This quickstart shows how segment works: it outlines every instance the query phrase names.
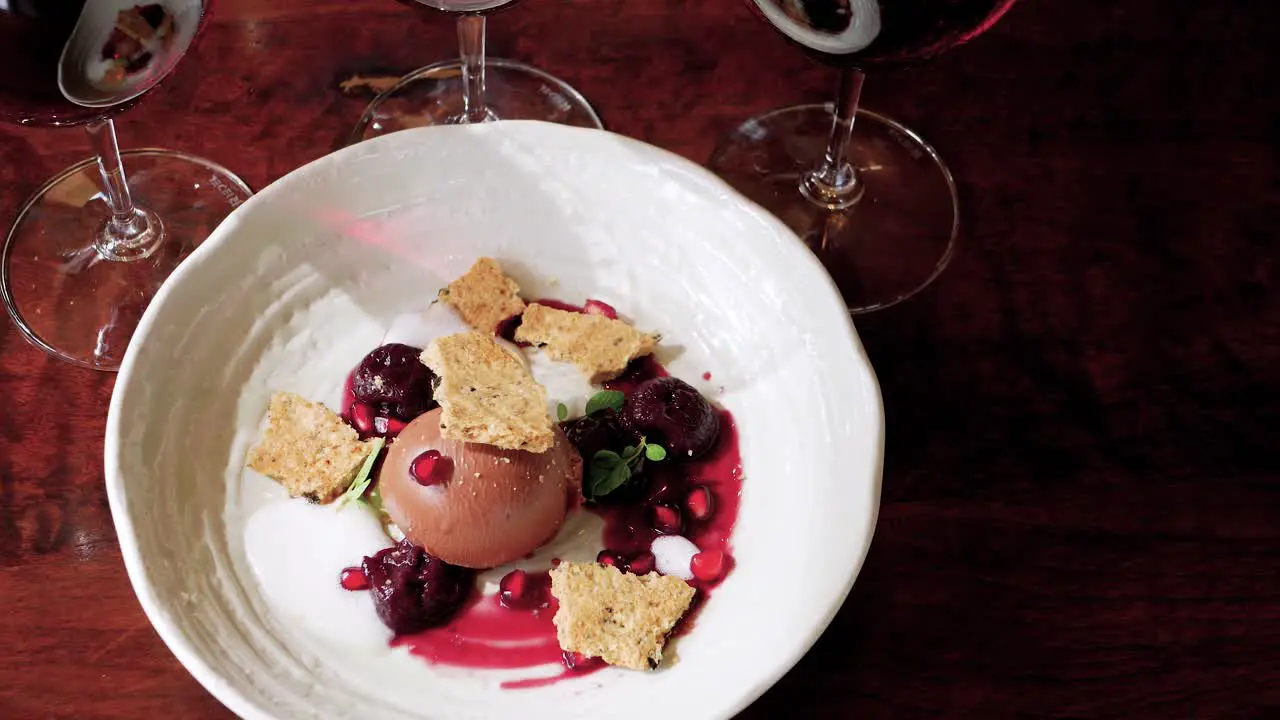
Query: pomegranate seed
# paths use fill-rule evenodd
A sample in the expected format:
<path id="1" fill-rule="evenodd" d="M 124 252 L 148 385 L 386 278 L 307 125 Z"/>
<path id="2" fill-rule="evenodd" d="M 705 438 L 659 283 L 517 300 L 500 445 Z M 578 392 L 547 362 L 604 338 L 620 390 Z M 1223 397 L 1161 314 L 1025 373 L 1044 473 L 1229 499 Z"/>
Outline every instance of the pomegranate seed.
<path id="1" fill-rule="evenodd" d="M 522 570 L 514 570 L 503 577 L 500 582 L 500 602 L 504 607 L 511 608 L 521 605 L 526 591 L 527 579 L 527 573 Z"/>
<path id="2" fill-rule="evenodd" d="M 714 497 L 710 489 L 704 485 L 699 485 L 692 489 L 686 499 L 685 506 L 691 518 L 701 521 L 708 519 L 714 511 Z"/>
<path id="3" fill-rule="evenodd" d="M 589 670 L 600 666 L 602 662 L 601 658 L 590 657 L 578 652 L 564 651 L 562 654 L 564 664 L 569 670 L 580 672 Z"/>
<path id="4" fill-rule="evenodd" d="M 597 554 L 596 562 L 602 565 L 613 567 L 619 567 L 623 565 L 621 559 L 618 555 L 607 550 L 602 550 Z"/>
<path id="5" fill-rule="evenodd" d="M 341 571 L 339 579 L 342 588 L 349 591 L 357 591 L 369 589 L 370 585 L 368 578 L 360 567 L 348 567 Z"/>
<path id="6" fill-rule="evenodd" d="M 680 534 L 683 525 L 681 513 L 677 508 L 667 505 L 658 504 L 653 506 L 650 511 L 650 523 L 652 528 L 660 533 L 672 535 Z"/>
<path id="7" fill-rule="evenodd" d="M 617 319 L 618 315 L 616 310 L 610 305 L 601 301 L 592 299 L 589 299 L 584 303 L 583 310 L 585 314 L 601 315 L 610 319 Z"/>
<path id="8" fill-rule="evenodd" d="M 355 403 L 350 410 L 351 423 L 362 436 L 371 435 L 374 431 L 374 419 L 372 407 L 362 403 Z"/>
<path id="9" fill-rule="evenodd" d="M 563 561 L 559 558 L 552 558 L 551 561 L 551 565 L 553 568 L 558 567 L 558 565 Z"/>
<path id="10" fill-rule="evenodd" d="M 528 610 L 545 607 L 549 604 L 549 593 L 550 579 L 547 573 L 529 573 L 518 569 L 510 572 L 501 579 L 499 586 L 499 601 L 502 606 L 514 610 Z"/>
<path id="11" fill-rule="evenodd" d="M 726 561 L 726 555 L 722 550 L 714 549 L 700 552 L 694 555 L 691 561 L 691 572 L 697 580 L 706 583 L 712 583 L 720 579 L 725 569 Z"/>
<path id="12" fill-rule="evenodd" d="M 431 449 L 424 452 L 415 457 L 410 466 L 410 474 L 416 482 L 424 486 L 429 486 L 443 483 L 446 475 L 445 469 L 448 459 L 437 450 Z"/>
<path id="13" fill-rule="evenodd" d="M 632 559 L 628 564 L 628 568 L 630 572 L 636 575 L 644 575 L 650 573 L 655 569 L 656 559 L 652 552 L 645 552 Z"/>
<path id="14" fill-rule="evenodd" d="M 707 371 L 702 374 L 702 376 L 705 381 L 709 381 L 713 378 L 711 372 Z"/>

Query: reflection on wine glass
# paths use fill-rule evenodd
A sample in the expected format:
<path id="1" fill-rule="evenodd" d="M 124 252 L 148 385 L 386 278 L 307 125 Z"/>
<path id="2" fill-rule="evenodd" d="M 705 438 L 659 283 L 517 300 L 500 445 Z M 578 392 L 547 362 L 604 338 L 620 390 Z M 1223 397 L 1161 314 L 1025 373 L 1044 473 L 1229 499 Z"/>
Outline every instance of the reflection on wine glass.
<path id="1" fill-rule="evenodd" d="M 353 143 L 402 129 L 441 124 L 461 124 L 485 122 L 502 119 L 539 120 L 584 127 L 601 128 L 600 118 L 579 92 L 565 82 L 541 70 L 517 61 L 496 58 L 485 59 L 486 15 L 513 4 L 515 0 L 399 0 L 406 5 L 424 5 L 437 11 L 456 15 L 460 59 L 437 62 L 410 73 L 372 101 L 357 124 L 349 141 Z"/>
<path id="2" fill-rule="evenodd" d="M 238 177 L 216 163 L 181 152 L 154 149 L 120 153 L 112 117 L 134 105 L 169 74 L 194 41 L 207 18 L 209 0 L 176 0 L 139 4 L 131 0 L 51 0 L 47 2 L 0 2 L 0 121 L 33 126 L 83 125 L 97 156 L 66 169 L 40 187 L 21 207 L 0 255 L 0 293 L 12 318 L 30 342 L 63 360 L 98 370 L 116 370 L 144 308 L 166 277 L 250 191 Z M 127 157 L 132 175 L 126 179 L 123 162 Z"/>
<path id="3" fill-rule="evenodd" d="M 750 0 L 757 13 L 808 53 L 840 70 L 839 91 L 835 105 L 806 105 L 778 109 L 748 120 L 720 142 L 708 165 L 734 186 L 779 217 L 803 238 L 831 273 L 853 314 L 883 309 L 914 295 L 939 275 L 949 261 L 958 228 L 957 196 L 950 173 L 934 149 L 916 134 L 895 121 L 857 108 L 865 70 L 908 64 L 931 58 L 988 30 L 1016 0 Z"/>

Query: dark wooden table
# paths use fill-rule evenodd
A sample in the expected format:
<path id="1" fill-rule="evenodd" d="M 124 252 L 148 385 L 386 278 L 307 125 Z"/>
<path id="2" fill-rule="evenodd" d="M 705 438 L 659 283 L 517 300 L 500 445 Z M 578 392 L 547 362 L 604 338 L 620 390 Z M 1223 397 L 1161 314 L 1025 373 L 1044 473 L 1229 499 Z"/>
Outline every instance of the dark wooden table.
<path id="1" fill-rule="evenodd" d="M 960 252 L 941 280 L 912 302 L 857 323 L 882 384 L 888 425 L 883 504 L 873 548 L 850 599 L 814 650 L 743 717 L 971 717 L 1280 718 L 1280 296 L 1277 274 L 1280 3 L 1024 0 L 992 32 L 924 68 L 870 79 L 864 103 L 910 124 L 941 149 L 959 180 L 964 214 Z M 180 667 L 147 623 L 125 577 L 103 489 L 100 451 L 113 376 L 69 368 L 28 347 L 7 320 L 0 327 L 0 718 L 218 718 L 229 714 Z M 451 23 L 384 0 L 224 0 L 206 41 L 158 94 L 120 119 L 121 143 L 191 149 L 237 169 L 255 189 L 334 148 L 360 114 L 366 97 L 339 85 L 355 75 L 403 72 L 454 53 Z M 520 5 L 490 22 L 491 52 L 534 62 L 578 85 L 613 129 L 704 161 L 717 138 L 745 117 L 777 105 L 827 99 L 833 75 L 789 47 L 738 0 L 543 0 Z M 0 127 L 0 215 L 6 224 L 24 195 L 88 151 L 80 132 Z"/>

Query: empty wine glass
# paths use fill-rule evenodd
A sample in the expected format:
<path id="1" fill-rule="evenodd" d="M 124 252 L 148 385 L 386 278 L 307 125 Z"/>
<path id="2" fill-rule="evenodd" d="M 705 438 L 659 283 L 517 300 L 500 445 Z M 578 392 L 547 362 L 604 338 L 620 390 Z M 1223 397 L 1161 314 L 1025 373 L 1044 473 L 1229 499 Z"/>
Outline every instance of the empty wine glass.
<path id="1" fill-rule="evenodd" d="M 29 126 L 84 126 L 96 157 L 76 164 L 47 181 L 21 207 L 0 255 L 0 290 L 8 312 L 29 341 L 60 359 L 93 369 L 116 370 L 143 310 L 166 277 L 232 209 L 251 196 L 248 187 L 233 173 L 212 161 L 177 151 L 152 149 L 120 152 L 112 117 L 137 103 L 169 73 L 192 44 L 207 19 L 208 1 L 180 0 L 136 4 L 131 0 L 64 0 L 60 2 L 0 2 L 0 121 Z M 123 162 L 127 158 L 131 173 L 126 179 Z"/>
<path id="2" fill-rule="evenodd" d="M 400 0 L 407 5 L 424 5 L 434 10 L 457 16 L 459 59 L 438 62 L 410 73 L 372 101 L 357 124 L 350 138 L 351 143 L 403 129 L 430 125 L 479 123 L 502 119 L 539 120 L 601 129 L 600 118 L 579 92 L 565 82 L 541 70 L 514 60 L 485 57 L 486 15 L 509 6 L 516 0 Z"/>
<path id="3" fill-rule="evenodd" d="M 803 50 L 840 71 L 838 98 L 833 105 L 804 105 L 775 110 L 749 120 L 720 142 L 708 165 L 735 187 L 778 216 L 803 238 L 831 273 L 853 314 L 883 309 L 916 294 L 941 273 L 951 256 L 958 228 L 958 201 L 952 176 L 934 148 L 908 128 L 883 116 L 858 108 L 865 70 L 913 63 L 936 55 L 989 29 L 1016 0 L 750 0 L 757 13 Z"/>

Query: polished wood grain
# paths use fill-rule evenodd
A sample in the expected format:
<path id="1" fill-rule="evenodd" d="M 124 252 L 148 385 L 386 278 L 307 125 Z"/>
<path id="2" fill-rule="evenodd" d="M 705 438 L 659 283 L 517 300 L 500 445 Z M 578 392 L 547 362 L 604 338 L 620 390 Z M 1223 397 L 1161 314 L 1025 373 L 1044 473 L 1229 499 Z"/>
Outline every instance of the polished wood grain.
<path id="1" fill-rule="evenodd" d="M 941 149 L 959 180 L 965 222 L 959 254 L 941 280 L 909 304 L 857 322 L 883 388 L 888 423 L 883 505 L 871 553 L 850 598 L 813 650 L 743 718 L 1280 718 L 1280 294 L 1277 290 L 1277 159 L 1280 4 L 1024 0 L 991 33 L 923 68 L 870 79 L 864 103 L 910 124 Z M 62 366 L 26 345 L 11 325 L 0 327 L 0 718 L 221 718 L 229 714 L 177 664 L 142 615 L 123 570 L 102 486 L 101 443 L 113 377 Z M 406 71 L 454 52 L 450 22 L 386 0 L 224 0 L 206 40 L 154 97 L 119 119 L 122 144 L 192 149 L 238 170 L 255 189 L 334 148 L 358 117 L 366 97 L 343 80 Z M 490 21 L 492 54 L 527 59 L 571 81 L 593 101 L 611 128 L 704 161 L 718 136 L 746 117 L 774 106 L 826 99 L 834 79 L 753 18 L 741 0 L 538 0 L 520 4 Z M 0 128 L 0 223 L 46 178 L 87 153 L 78 131 Z"/>

